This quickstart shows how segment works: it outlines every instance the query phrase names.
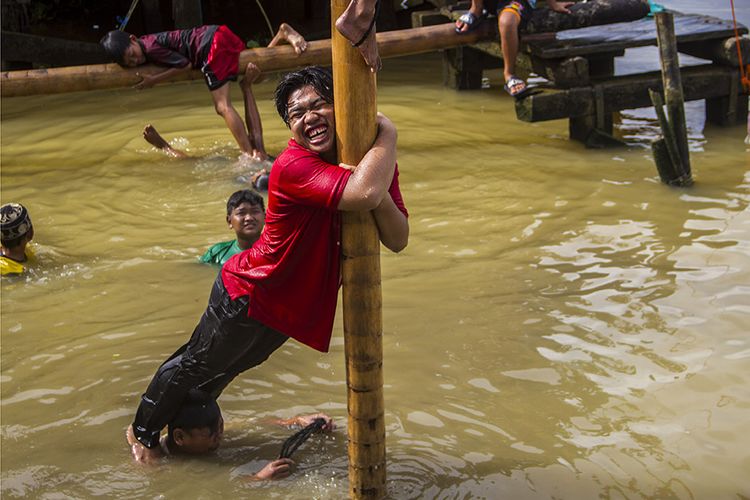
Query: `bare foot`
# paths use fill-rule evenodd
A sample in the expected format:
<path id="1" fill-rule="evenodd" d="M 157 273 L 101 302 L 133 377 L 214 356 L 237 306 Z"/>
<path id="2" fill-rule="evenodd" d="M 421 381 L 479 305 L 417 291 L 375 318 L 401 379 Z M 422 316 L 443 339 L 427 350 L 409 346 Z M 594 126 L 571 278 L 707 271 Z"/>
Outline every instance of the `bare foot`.
<path id="1" fill-rule="evenodd" d="M 286 42 L 290 44 L 298 55 L 304 52 L 307 48 L 308 43 L 300 34 L 289 25 L 285 23 L 282 23 L 279 28 L 276 34 L 267 47 L 273 47 L 283 42 Z"/>
<path id="2" fill-rule="evenodd" d="M 143 132 L 143 136 L 146 141 L 155 147 L 162 150 L 169 155 L 178 158 L 185 158 L 188 156 L 184 152 L 171 147 L 167 141 L 163 139 L 163 138 L 151 124 L 145 126 Z"/>
<path id="3" fill-rule="evenodd" d="M 149 449 L 139 442 L 134 435 L 132 425 L 127 428 L 126 435 L 126 439 L 130 447 L 131 453 L 135 461 L 150 464 L 157 462 L 163 455 L 160 447 Z"/>
<path id="4" fill-rule="evenodd" d="M 372 72 L 377 72 L 382 66 L 377 47 L 375 23 L 377 0 L 351 0 L 347 8 L 336 21 L 336 29 L 360 51 L 367 65 Z"/>
<path id="5" fill-rule="evenodd" d="M 159 149 L 164 149 L 170 146 L 150 123 L 144 127 L 143 136 L 146 141 L 155 147 Z"/>
<path id="6" fill-rule="evenodd" d="M 270 462 L 251 478 L 255 480 L 275 480 L 282 479 L 289 476 L 295 463 L 290 459 L 285 458 L 279 459 Z"/>

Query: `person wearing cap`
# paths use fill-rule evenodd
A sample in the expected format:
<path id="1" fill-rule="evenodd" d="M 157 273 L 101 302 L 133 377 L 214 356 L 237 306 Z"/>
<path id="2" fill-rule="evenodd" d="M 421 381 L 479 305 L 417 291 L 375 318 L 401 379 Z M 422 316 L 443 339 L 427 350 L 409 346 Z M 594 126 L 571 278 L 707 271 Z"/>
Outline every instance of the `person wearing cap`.
<path id="1" fill-rule="evenodd" d="M 27 244 L 33 239 L 34 231 L 28 211 L 23 205 L 16 203 L 9 203 L 0 207 L 0 231 L 1 235 L 0 260 L 0 275 L 22 274 L 25 270 L 25 264 L 34 256 Z"/>

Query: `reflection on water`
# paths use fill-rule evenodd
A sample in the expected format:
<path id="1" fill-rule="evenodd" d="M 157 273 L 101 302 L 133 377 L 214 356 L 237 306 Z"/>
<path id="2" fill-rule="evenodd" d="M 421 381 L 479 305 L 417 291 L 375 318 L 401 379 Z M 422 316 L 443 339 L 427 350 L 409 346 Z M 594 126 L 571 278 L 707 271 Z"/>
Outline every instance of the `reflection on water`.
<path id="1" fill-rule="evenodd" d="M 743 129 L 691 129 L 695 188 L 680 191 L 661 186 L 646 146 L 654 135 L 652 125 L 635 110 L 621 121 L 621 135 L 635 122 L 629 148 L 594 152 L 568 141 L 565 121 L 529 125 L 515 121 L 512 102 L 496 86 L 476 92 L 456 93 L 439 85 L 439 56 L 388 62 L 379 82 L 379 108 L 398 124 L 402 187 L 411 214 L 412 242 L 402 255 L 383 254 L 384 335 L 389 494 L 395 498 L 732 498 L 750 496 L 748 441 L 750 331 L 750 173 Z M 203 308 L 216 270 L 194 262 L 209 244 L 231 237 L 223 220 L 224 202 L 249 167 L 237 161 L 231 137 L 213 112 L 201 84 L 185 84 L 138 93 L 125 91 L 3 100 L 2 198 L 26 203 L 35 222 L 38 264 L 27 277 L 2 281 L 2 496 L 11 497 L 213 498 L 218 497 L 343 498 L 347 491 L 345 376 L 341 325 L 337 319 L 331 353 L 322 355 L 291 341 L 261 367 L 239 377 L 219 399 L 227 422 L 224 444 L 215 456 L 188 460 L 172 459 L 153 471 L 130 463 L 122 434 L 150 377 L 160 362 L 188 337 Z M 291 431 L 270 425 L 269 418 L 320 410 L 334 415 L 341 428 L 329 436 L 315 436 L 297 452 L 298 470 L 292 478 L 272 484 L 247 482 L 242 478 L 276 456 Z M 257 89 L 269 153 L 281 150 L 289 135 L 270 104 L 273 81 Z M 165 157 L 143 143 L 139 133 L 147 121 L 196 157 L 182 162 Z"/>

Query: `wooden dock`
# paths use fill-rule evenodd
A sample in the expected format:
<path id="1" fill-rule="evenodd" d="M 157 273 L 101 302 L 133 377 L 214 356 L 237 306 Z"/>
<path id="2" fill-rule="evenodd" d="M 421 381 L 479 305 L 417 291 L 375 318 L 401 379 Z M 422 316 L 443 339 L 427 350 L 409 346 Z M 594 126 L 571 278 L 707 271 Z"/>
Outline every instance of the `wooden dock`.
<path id="1" fill-rule="evenodd" d="M 569 118 L 569 136 L 593 148 L 613 143 L 613 113 L 626 109 L 651 106 L 648 89 L 662 90 L 662 83 L 659 71 L 615 77 L 615 59 L 624 55 L 626 49 L 657 44 L 656 29 L 652 16 L 633 21 L 565 30 L 554 33 L 535 33 L 522 35 L 517 67 L 523 76 L 533 73 L 547 80 L 530 96 L 516 102 L 516 113 L 519 120 L 533 122 Z M 706 100 L 706 122 L 724 127 L 746 122 L 748 110 L 748 96 L 743 91 L 732 22 L 712 17 L 674 12 L 678 52 L 707 60 L 705 65 L 682 67 L 682 80 L 686 100 Z M 460 90 L 481 88 L 483 70 L 502 68 L 502 57 L 499 41 L 487 41 L 444 51 L 444 84 Z M 454 22 L 464 11 L 445 6 L 439 9 L 412 13 L 412 24 L 418 26 Z M 750 64 L 750 40 L 745 36 L 740 39 L 745 64 Z M 743 26 L 737 26 L 744 36 L 749 31 Z M 485 21 L 496 28 L 495 17 Z"/>

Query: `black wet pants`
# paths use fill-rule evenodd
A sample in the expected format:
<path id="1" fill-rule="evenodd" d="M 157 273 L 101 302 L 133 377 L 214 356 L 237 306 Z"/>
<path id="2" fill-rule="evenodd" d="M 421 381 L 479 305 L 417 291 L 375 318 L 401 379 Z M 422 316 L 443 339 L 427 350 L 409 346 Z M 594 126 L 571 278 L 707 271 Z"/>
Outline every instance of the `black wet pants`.
<path id="1" fill-rule="evenodd" d="M 238 374 L 263 362 L 286 341 L 288 337 L 247 316 L 248 297 L 241 297 L 233 301 L 225 290 L 220 273 L 213 286 L 207 308 L 189 341 L 160 366 L 142 397 L 133 425 L 134 434 L 138 440 L 148 448 L 158 446 L 160 432 L 175 416 L 189 389 L 198 388 L 217 398 L 223 390 Z"/>

